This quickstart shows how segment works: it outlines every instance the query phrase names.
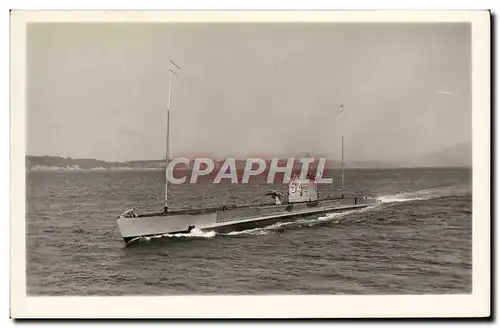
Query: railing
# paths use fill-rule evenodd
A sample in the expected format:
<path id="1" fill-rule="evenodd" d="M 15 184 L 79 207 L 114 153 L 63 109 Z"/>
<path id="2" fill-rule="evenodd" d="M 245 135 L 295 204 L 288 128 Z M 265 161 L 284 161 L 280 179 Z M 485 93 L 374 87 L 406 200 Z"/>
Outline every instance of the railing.
<path id="1" fill-rule="evenodd" d="M 217 212 L 216 222 L 219 223 L 224 222 L 246 220 L 274 214 L 280 214 L 295 211 L 299 212 L 303 210 L 318 208 L 328 208 L 355 205 L 361 205 L 374 202 L 373 200 L 360 197 L 354 198 L 343 198 L 324 200 L 312 203 L 299 203 L 279 205 L 269 205 L 265 207 L 250 207 L 222 210 Z"/>
<path id="2" fill-rule="evenodd" d="M 253 218 L 257 218 L 262 216 L 269 215 L 275 213 L 281 213 L 286 211 L 287 205 L 270 205 L 270 206 L 262 208 L 249 207 L 242 209 L 238 209 L 223 211 L 218 211 L 217 213 L 216 222 L 218 223 L 222 222 L 235 221 Z"/>

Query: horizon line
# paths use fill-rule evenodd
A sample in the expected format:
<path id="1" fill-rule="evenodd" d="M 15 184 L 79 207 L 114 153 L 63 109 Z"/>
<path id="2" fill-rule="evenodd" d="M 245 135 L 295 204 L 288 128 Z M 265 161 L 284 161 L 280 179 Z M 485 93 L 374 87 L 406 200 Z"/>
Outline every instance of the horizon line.
<path id="1" fill-rule="evenodd" d="M 283 160 L 293 158 L 295 159 L 300 158 L 324 159 L 332 161 L 340 161 L 340 159 L 335 159 L 323 156 L 304 156 L 300 157 L 296 156 L 287 156 L 279 157 L 277 156 L 273 157 L 269 156 L 263 157 L 256 156 L 238 157 L 214 158 L 213 157 L 203 156 L 192 157 L 186 156 L 178 156 L 168 160 L 170 161 L 175 158 L 188 158 L 189 160 L 193 160 L 196 158 L 209 158 L 215 161 L 224 161 L 228 158 L 233 158 L 236 160 L 246 160 L 250 158 L 261 158 L 265 160 L 269 159 L 274 159 L 278 158 Z M 122 160 L 109 160 L 97 158 L 89 157 L 75 157 L 55 155 L 35 155 L 25 154 L 25 157 L 47 157 L 67 159 L 74 160 L 93 160 L 100 161 L 108 163 L 113 163 L 142 162 L 165 162 L 165 158 L 155 159 L 144 159 Z M 389 163 L 395 163 L 390 161 L 372 160 L 351 159 L 350 161 L 366 162 Z"/>
<path id="2" fill-rule="evenodd" d="M 416 169 L 435 168 L 455 168 L 472 169 L 472 165 L 460 164 L 453 165 L 453 164 L 444 165 L 428 164 L 414 164 L 382 161 L 378 160 L 351 160 L 346 162 L 357 163 L 374 164 L 372 165 L 359 167 L 355 165 L 350 167 L 350 169 L 399 169 L 412 168 Z M 25 157 L 40 157 L 59 158 L 73 160 L 94 160 L 112 164 L 115 163 L 123 164 L 133 162 L 164 162 L 165 159 L 152 159 L 117 161 L 104 160 L 93 158 L 83 158 L 85 157 L 78 158 L 48 155 L 33 155 L 25 154 Z M 334 160 L 323 157 L 318 158 L 326 158 L 330 163 L 333 161 L 341 161 L 339 160 Z M 235 160 L 245 160 L 251 157 L 245 158 L 235 158 Z M 328 165 L 325 168 L 337 168 Z M 160 167 L 154 167 L 159 170 L 163 168 Z M 316 157 L 307 157 L 311 159 Z M 345 169 L 349 169 L 349 167 L 345 167 Z M 288 159 L 286 158 L 278 158 L 281 159 Z M 224 161 L 222 160 L 214 160 L 217 161 Z"/>

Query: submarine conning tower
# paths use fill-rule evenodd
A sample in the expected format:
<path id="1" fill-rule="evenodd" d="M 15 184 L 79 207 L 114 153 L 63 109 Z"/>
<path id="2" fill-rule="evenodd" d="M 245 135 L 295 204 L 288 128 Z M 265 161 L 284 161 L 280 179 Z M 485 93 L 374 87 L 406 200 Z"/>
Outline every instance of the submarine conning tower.
<path id="1" fill-rule="evenodd" d="M 307 176 L 293 175 L 290 180 L 288 184 L 288 188 L 286 196 L 280 191 L 276 191 L 268 192 L 267 195 L 270 195 L 273 199 L 275 205 L 280 205 L 288 203 L 295 203 L 304 202 L 315 201 L 319 200 L 319 195 L 317 189 L 317 184 L 312 176 Z"/>
<path id="2" fill-rule="evenodd" d="M 313 201 L 318 201 L 319 197 L 317 189 L 317 183 L 312 175 L 307 175 L 303 176 L 297 175 L 293 175 L 288 185 L 288 203 L 302 202 Z"/>

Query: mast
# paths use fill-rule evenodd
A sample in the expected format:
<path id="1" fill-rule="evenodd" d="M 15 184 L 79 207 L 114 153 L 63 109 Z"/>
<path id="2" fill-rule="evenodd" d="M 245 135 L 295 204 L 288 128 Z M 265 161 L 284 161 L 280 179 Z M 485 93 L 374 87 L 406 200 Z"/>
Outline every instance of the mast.
<path id="1" fill-rule="evenodd" d="M 345 187 L 345 183 L 344 166 L 344 140 L 343 129 L 342 127 L 341 144 L 341 180 L 342 196 L 343 198 L 343 195 Z M 339 111 L 338 111 L 337 115 L 340 115 L 343 111 L 344 109 L 343 104 L 341 104 L 337 107 L 339 107 Z"/>
<path id="2" fill-rule="evenodd" d="M 169 74 L 168 93 L 168 104 L 166 116 L 166 135 L 165 170 L 165 189 L 164 208 L 164 212 L 168 212 L 168 169 L 169 161 L 170 153 L 169 155 L 170 141 L 170 122 L 171 100 L 172 78 L 172 74 L 177 75 L 174 68 L 181 69 L 174 61 L 170 60 Z"/>
<path id="3" fill-rule="evenodd" d="M 341 141 L 341 174 L 342 186 L 342 190 L 343 192 L 345 187 L 344 170 L 344 137 L 342 134 Z"/>

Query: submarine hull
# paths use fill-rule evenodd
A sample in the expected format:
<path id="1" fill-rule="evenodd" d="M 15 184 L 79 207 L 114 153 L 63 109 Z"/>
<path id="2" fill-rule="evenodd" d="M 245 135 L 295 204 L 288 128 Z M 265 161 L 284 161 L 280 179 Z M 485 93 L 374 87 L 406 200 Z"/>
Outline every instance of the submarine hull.
<path id="1" fill-rule="evenodd" d="M 264 227 L 279 222 L 291 221 L 306 216 L 323 213 L 339 212 L 363 208 L 375 204 L 377 200 L 367 199 L 336 199 L 292 204 L 260 206 L 221 210 L 206 213 L 190 212 L 180 214 L 170 213 L 172 214 L 145 215 L 139 216 L 135 214 L 127 217 L 122 214 L 117 221 L 120 232 L 124 240 L 127 244 L 141 237 L 182 234 L 189 233 L 194 229 L 202 231 L 214 231 L 218 233 L 226 233 Z"/>

